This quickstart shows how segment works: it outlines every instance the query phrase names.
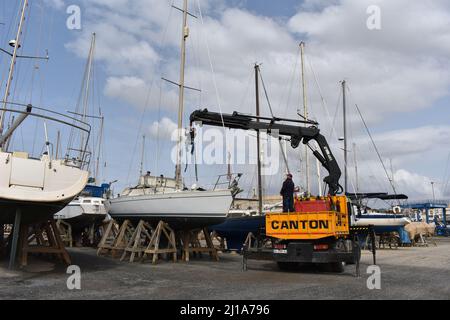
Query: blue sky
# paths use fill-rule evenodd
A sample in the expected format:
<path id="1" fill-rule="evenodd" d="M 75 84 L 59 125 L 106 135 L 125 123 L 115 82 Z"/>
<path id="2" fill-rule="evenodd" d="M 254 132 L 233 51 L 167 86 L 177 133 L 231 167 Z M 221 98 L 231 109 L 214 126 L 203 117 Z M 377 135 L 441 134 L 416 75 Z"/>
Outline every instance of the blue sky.
<path id="1" fill-rule="evenodd" d="M 307 41 L 307 56 L 319 81 L 330 114 L 334 115 L 339 95 L 339 81 L 346 78 L 350 87 L 349 109 L 352 131 L 350 139 L 358 144 L 361 185 L 387 189 L 389 186 L 352 104 L 357 103 L 361 107 L 386 161 L 392 159 L 399 190 L 418 198 L 431 197 L 429 181 L 437 181 L 438 196 L 446 197 L 444 172 L 450 145 L 449 115 L 448 111 L 450 78 L 445 69 L 449 67 L 449 6 L 445 1 L 435 0 L 433 6 L 424 7 L 421 2 L 387 1 L 322 0 L 318 1 L 270 1 L 202 0 L 204 26 L 198 21 L 191 22 L 191 37 L 188 46 L 188 83 L 202 86 L 202 106 L 217 110 L 217 101 L 205 45 L 207 41 L 224 110 L 230 112 L 236 109 L 252 113 L 254 101 L 252 84 L 248 84 L 254 62 L 261 62 L 264 76 L 277 114 L 295 116 L 296 105 L 300 104 L 298 58 L 298 42 Z M 83 73 L 90 34 L 96 31 L 98 39 L 96 67 L 96 91 L 105 116 L 105 150 L 107 166 L 105 181 L 119 179 L 116 192 L 137 179 L 140 145 L 139 137 L 145 132 L 147 136 L 146 169 L 156 171 L 156 158 L 167 160 L 173 143 L 166 139 L 160 139 L 161 151 L 156 153 L 157 142 L 151 131 L 151 125 L 165 117 L 176 122 L 176 93 L 170 85 L 164 84 L 161 93 L 163 103 L 159 106 L 160 74 L 178 80 L 178 50 L 180 17 L 177 11 L 170 13 L 170 1 L 139 0 L 135 1 L 118 0 L 106 2 L 101 0 L 85 1 L 41 0 L 31 2 L 23 53 L 45 54 L 45 49 L 49 49 L 50 61 L 39 64 L 31 90 L 33 62 L 21 60 L 15 100 L 27 103 L 33 91 L 32 103 L 46 105 L 58 110 L 73 109 L 76 103 Z M 13 22 L 17 14 L 18 1 L 6 0 L 0 7 L 0 18 L 6 25 L 0 25 L 0 38 L 4 49 L 16 26 Z M 312 72 L 308 66 L 307 70 L 309 97 L 311 112 L 321 123 L 322 131 L 330 133 L 329 119 L 324 112 Z M 381 7 L 382 29 L 371 33 L 365 28 L 366 9 L 372 3 Z M 66 8 L 72 4 L 80 5 L 82 14 L 82 30 L 66 29 Z M 208 185 L 215 174 L 224 173 L 226 166 L 201 167 L 203 183 Z M 187 93 L 186 113 L 197 108 L 200 100 L 197 94 Z M 235 167 L 248 175 L 243 182 L 249 191 L 254 174 L 254 166 Z M 173 167 L 170 161 L 159 160 L 158 172 L 173 175 Z M 282 177 L 281 170 L 279 175 L 267 179 L 267 190 L 276 191 Z M 0 70 L 3 78 L 7 70 L 7 56 L 1 55 Z M 290 150 L 292 165 L 301 167 L 297 152 Z M 143 111 L 150 83 L 154 84 L 144 118 Z M 335 130 L 341 135 L 341 111 L 337 115 Z M 169 26 L 165 44 L 160 43 L 165 25 Z M 337 155 L 341 156 L 335 137 L 330 141 Z M 190 10 L 197 12 L 196 1 L 191 1 Z M 303 175 L 296 178 L 299 184 L 303 183 Z M 14 147 L 20 148 L 17 137 Z M 41 100 L 39 86 L 43 88 Z M 189 170 L 188 179 L 194 174 Z"/>

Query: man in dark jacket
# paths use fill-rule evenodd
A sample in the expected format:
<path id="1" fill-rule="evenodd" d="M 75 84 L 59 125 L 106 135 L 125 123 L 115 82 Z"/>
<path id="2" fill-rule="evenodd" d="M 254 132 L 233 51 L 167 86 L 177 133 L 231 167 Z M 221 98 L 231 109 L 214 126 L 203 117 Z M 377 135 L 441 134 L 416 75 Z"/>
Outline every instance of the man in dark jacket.
<path id="1" fill-rule="evenodd" d="M 292 174 L 287 174 L 287 178 L 284 182 L 281 190 L 280 193 L 283 198 L 283 212 L 287 213 L 288 212 L 295 212 L 294 205 L 294 195 L 295 187 L 294 183 L 292 179 L 293 178 Z"/>

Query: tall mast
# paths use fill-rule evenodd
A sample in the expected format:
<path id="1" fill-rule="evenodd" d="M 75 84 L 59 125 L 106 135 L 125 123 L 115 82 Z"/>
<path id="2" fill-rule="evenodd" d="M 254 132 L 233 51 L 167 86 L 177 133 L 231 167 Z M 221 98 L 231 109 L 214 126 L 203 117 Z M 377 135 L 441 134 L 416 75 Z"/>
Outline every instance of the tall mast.
<path id="1" fill-rule="evenodd" d="M 257 155 L 258 177 L 258 205 L 259 213 L 262 214 L 263 210 L 263 198 L 262 185 L 261 166 L 262 168 L 261 161 L 261 151 L 260 136 L 260 132 L 258 129 L 257 134 Z M 259 85 L 259 65 L 255 63 L 255 81 L 256 103 L 256 116 L 259 117 L 260 115 L 260 108 Z M 259 118 L 257 118 L 257 122 L 259 122 Z"/>
<path id="2" fill-rule="evenodd" d="M 100 118 L 101 124 L 100 123 L 99 141 L 98 139 L 99 143 L 97 153 L 96 164 L 95 171 L 95 175 L 94 177 L 97 184 L 99 173 L 99 168 L 102 146 L 103 139 L 104 123 L 104 117 L 102 114 Z"/>
<path id="3" fill-rule="evenodd" d="M 343 118 L 344 138 L 344 162 L 345 166 L 344 171 L 345 171 L 344 175 L 344 179 L 345 183 L 344 193 L 348 193 L 348 159 L 347 138 L 347 121 L 346 116 L 347 118 L 346 111 L 346 81 L 344 80 L 342 81 L 343 101 Z"/>
<path id="4" fill-rule="evenodd" d="M 321 197 L 323 196 L 322 185 L 321 170 L 321 165 L 318 159 L 316 159 L 316 166 L 318 182 L 318 193 L 319 197 Z"/>
<path id="5" fill-rule="evenodd" d="M 140 171 L 140 177 L 143 176 L 144 157 L 145 153 L 145 144 L 146 136 L 144 135 L 143 134 L 142 150 L 141 154 Z"/>
<path id="6" fill-rule="evenodd" d="M 182 136 L 183 122 L 184 104 L 185 74 L 186 52 L 186 40 L 189 36 L 189 29 L 187 25 L 187 17 L 188 13 L 187 0 L 183 0 L 183 21 L 181 43 L 181 59 L 180 70 L 179 93 L 179 98 L 178 121 L 178 131 L 177 150 L 177 154 L 176 173 L 175 177 L 178 189 L 182 187 L 181 164 L 181 148 Z"/>
<path id="7" fill-rule="evenodd" d="M 359 182 L 358 169 L 357 158 L 356 143 L 353 143 L 353 150 L 354 160 L 355 170 L 356 188 L 356 193 L 359 193 Z"/>
<path id="8" fill-rule="evenodd" d="M 83 98 L 83 102 L 82 121 L 85 122 L 87 118 L 89 101 L 90 93 L 90 85 L 92 73 L 93 60 L 95 47 L 96 38 L 96 34 L 94 32 L 92 35 L 91 42 L 88 59 L 86 72 L 86 78 L 85 89 Z M 80 148 L 80 155 L 83 153 L 85 140 L 85 135 L 83 132 L 82 137 L 80 143 L 81 143 Z M 81 159 L 83 158 L 80 156 L 80 160 Z"/>
<path id="9" fill-rule="evenodd" d="M 24 0 L 20 20 L 14 45 L 14 49 L 12 55 L 11 60 L 6 88 L 3 100 L 3 107 L 0 116 L 0 135 L 4 134 L 3 133 L 4 127 L 5 110 L 7 109 L 7 105 L 9 96 L 14 73 L 15 66 L 17 58 L 18 49 L 19 49 L 21 45 L 20 38 L 22 34 L 22 31 L 25 19 L 25 14 L 28 4 L 28 0 Z"/>
<path id="10" fill-rule="evenodd" d="M 303 41 L 300 44 L 301 58 L 301 66 L 302 80 L 303 102 L 303 116 L 306 121 L 309 117 L 308 113 L 307 100 L 307 93 L 305 73 L 305 63 L 304 54 L 305 44 Z M 310 194 L 310 188 L 309 165 L 309 159 L 308 148 L 305 144 L 305 166 L 306 190 L 308 197 Z"/>

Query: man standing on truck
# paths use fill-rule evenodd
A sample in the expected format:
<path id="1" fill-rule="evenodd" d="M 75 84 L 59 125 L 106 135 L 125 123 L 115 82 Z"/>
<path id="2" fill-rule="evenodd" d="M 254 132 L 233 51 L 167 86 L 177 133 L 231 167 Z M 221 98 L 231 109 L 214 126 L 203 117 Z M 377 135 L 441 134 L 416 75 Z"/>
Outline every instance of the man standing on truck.
<path id="1" fill-rule="evenodd" d="M 280 194 L 283 198 L 283 212 L 287 213 L 288 212 L 295 212 L 294 205 L 294 199 L 295 185 L 292 179 L 293 178 L 292 174 L 288 173 L 286 179 L 283 184 L 281 189 Z"/>

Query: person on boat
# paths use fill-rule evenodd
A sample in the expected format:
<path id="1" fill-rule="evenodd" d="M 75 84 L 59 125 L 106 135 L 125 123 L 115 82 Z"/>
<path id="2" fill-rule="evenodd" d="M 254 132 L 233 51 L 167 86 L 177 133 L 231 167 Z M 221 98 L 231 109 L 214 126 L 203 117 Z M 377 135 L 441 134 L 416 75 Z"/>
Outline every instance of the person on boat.
<path id="1" fill-rule="evenodd" d="M 286 179 L 283 183 L 282 188 L 280 192 L 280 194 L 283 198 L 283 212 L 295 212 L 294 205 L 294 199 L 295 185 L 293 181 L 293 176 L 289 172 Z"/>

